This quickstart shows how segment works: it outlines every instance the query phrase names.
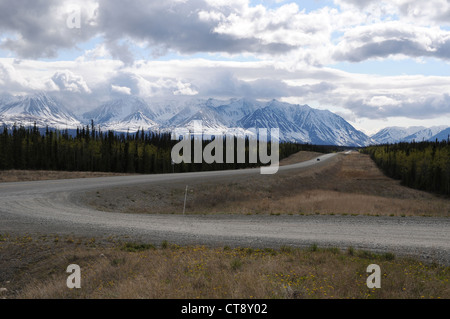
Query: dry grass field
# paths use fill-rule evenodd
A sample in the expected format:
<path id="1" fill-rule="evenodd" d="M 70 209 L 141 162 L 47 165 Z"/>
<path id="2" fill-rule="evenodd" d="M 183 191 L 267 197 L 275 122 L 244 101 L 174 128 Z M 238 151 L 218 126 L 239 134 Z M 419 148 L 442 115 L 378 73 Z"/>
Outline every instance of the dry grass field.
<path id="1" fill-rule="evenodd" d="M 324 214 L 398 216 L 450 216 L 450 199 L 448 198 L 404 187 L 397 181 L 386 177 L 376 166 L 368 156 L 354 152 L 350 155 L 340 154 L 329 161 L 311 168 L 290 172 L 280 172 L 274 176 L 261 175 L 231 178 L 224 177 L 208 182 L 196 182 L 190 185 L 186 209 L 186 214 L 291 214 L 295 215 Z M 166 213 L 177 214 L 182 212 L 186 185 L 165 183 L 154 186 L 145 186 L 113 188 L 87 194 L 85 199 L 91 206 L 104 211 L 119 211 L 125 213 L 141 213 L 145 214 Z M 284 160 L 281 164 L 287 164 L 315 158 L 317 153 L 302 152 Z"/>
<path id="2" fill-rule="evenodd" d="M 42 236 L 38 238 L 9 236 L 4 234 L 0 239 L 0 287 L 7 290 L 0 293 L 0 298 L 108 298 L 145 298 L 164 299 L 168 298 L 251 299 L 342 299 L 392 299 L 450 298 L 450 268 L 397 257 L 391 254 L 377 255 L 363 251 L 330 249 L 322 249 L 312 246 L 308 249 L 285 247 L 279 249 L 223 248 L 209 248 L 201 246 L 181 247 L 164 242 L 153 245 L 120 242 L 114 239 L 98 242 L 94 239 L 85 239 L 70 237 Z M 367 276 L 366 267 L 373 263 L 380 265 L 382 273 L 381 289 L 369 289 L 366 284 Z M 67 289 L 67 265 L 74 263 L 81 267 L 81 289 Z"/>

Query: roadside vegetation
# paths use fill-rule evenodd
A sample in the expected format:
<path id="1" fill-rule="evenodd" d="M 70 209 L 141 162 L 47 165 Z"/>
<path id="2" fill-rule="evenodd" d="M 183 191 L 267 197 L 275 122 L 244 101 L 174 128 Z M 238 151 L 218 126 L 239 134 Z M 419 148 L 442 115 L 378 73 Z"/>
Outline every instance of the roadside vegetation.
<path id="1" fill-rule="evenodd" d="M 324 248 L 316 245 L 306 248 L 286 246 L 275 249 L 230 247 L 210 248 L 202 246 L 180 246 L 166 242 L 158 243 L 144 243 L 126 242 L 115 239 L 102 240 L 49 236 L 33 237 L 27 236 L 19 237 L 3 234 L 0 238 L 0 254 L 4 257 L 0 261 L 0 288 L 5 288 L 0 298 L 151 298 L 161 299 L 172 298 L 290 299 L 398 299 L 450 299 L 450 268 L 388 253 L 377 254 L 352 248 L 342 251 L 334 247 Z M 68 274 L 65 270 L 70 263 L 81 266 L 81 289 L 68 289 L 66 285 Z M 378 264 L 381 269 L 381 289 L 369 289 L 366 284 L 368 264 Z"/>
<path id="2" fill-rule="evenodd" d="M 395 179 L 401 180 L 402 185 L 422 190 L 445 195 L 450 197 L 450 141 L 436 142 L 403 143 L 387 145 L 371 146 L 361 151 L 364 153 L 369 154 L 376 164 L 389 176 Z"/>
<path id="3" fill-rule="evenodd" d="M 41 170 L 0 170 L 0 183 L 7 182 L 39 181 L 48 180 L 68 179 L 85 178 L 107 177 L 120 176 L 128 176 L 131 174 L 123 173 L 92 172 L 72 171 L 63 171 Z"/>

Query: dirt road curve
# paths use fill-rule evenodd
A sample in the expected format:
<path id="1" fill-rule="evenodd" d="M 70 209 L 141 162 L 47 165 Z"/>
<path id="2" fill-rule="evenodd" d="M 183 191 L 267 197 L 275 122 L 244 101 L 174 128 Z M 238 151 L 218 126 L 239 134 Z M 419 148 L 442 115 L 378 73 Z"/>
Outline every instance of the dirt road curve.
<path id="1" fill-rule="evenodd" d="M 278 247 L 282 245 L 308 246 L 314 243 L 320 246 L 331 246 L 343 248 L 351 247 L 382 252 L 390 251 L 400 255 L 404 253 L 450 265 L 450 222 L 448 218 L 342 216 L 275 216 L 213 215 L 209 216 L 157 215 L 134 215 L 95 211 L 79 201 L 79 194 L 89 190 L 104 189 L 111 187 L 156 183 L 161 181 L 185 184 L 195 180 L 205 180 L 212 181 L 219 176 L 244 176 L 248 174 L 260 174 L 259 168 L 246 170 L 177 174 L 109 177 L 83 179 L 12 183 L 0 184 L 0 233 L 27 234 L 68 234 L 93 237 L 124 236 L 133 240 L 142 240 L 158 243 L 164 240 L 179 244 L 196 244 L 265 247 Z M 322 164 L 336 154 L 328 154 L 320 157 L 321 161 L 313 160 L 297 164 L 280 167 L 280 170 L 292 170 L 307 169 L 314 165 Z"/>

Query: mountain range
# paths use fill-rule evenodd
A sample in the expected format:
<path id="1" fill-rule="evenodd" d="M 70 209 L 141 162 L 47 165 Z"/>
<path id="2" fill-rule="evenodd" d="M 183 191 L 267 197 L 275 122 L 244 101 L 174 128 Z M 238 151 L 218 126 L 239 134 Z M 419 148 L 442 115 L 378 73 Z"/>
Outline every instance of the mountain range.
<path id="1" fill-rule="evenodd" d="M 28 96 L 14 97 L 4 96 L 0 97 L 0 124 L 10 126 L 16 123 L 26 126 L 33 125 L 34 122 L 40 127 L 48 126 L 57 128 L 63 126 L 71 128 L 81 125 L 80 121 L 77 120 L 76 116 L 55 100 L 49 96 L 43 93 L 38 93 Z"/>
<path id="2" fill-rule="evenodd" d="M 370 137 L 378 144 L 383 144 L 403 142 L 410 142 L 435 141 L 436 139 L 440 141 L 448 139 L 450 132 L 450 127 L 446 126 L 436 126 L 429 128 L 419 126 L 415 127 L 411 127 L 407 128 L 399 127 L 388 127 L 381 130 L 377 133 Z"/>
<path id="3" fill-rule="evenodd" d="M 104 130 L 112 130 L 118 132 L 135 132 L 141 129 L 156 131 L 172 131 L 176 129 L 192 129 L 195 121 L 201 121 L 205 134 L 217 133 L 239 135 L 248 134 L 252 128 L 280 128 L 280 140 L 323 145 L 360 146 L 382 143 L 392 143 L 404 140 L 432 140 L 436 137 L 447 139 L 445 133 L 448 127 L 436 127 L 432 128 L 418 127 L 406 128 L 392 127 L 384 129 L 370 137 L 356 129 L 341 117 L 329 111 L 315 109 L 305 105 L 295 105 L 275 100 L 264 102 L 244 98 L 227 100 L 203 99 L 149 101 L 133 96 L 128 96 L 111 100 L 103 103 L 91 111 L 76 115 L 67 109 L 64 104 L 44 93 L 38 93 L 31 95 L 14 97 L 10 96 L 0 96 L 0 124 L 10 126 L 14 124 L 28 126 L 35 124 L 40 127 L 63 128 L 74 129 L 90 123 L 92 120 Z"/>

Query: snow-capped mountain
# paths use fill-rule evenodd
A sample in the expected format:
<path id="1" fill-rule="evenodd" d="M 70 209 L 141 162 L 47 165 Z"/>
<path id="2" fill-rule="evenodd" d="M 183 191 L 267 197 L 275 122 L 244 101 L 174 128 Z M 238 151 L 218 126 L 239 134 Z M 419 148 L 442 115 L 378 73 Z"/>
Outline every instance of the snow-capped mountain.
<path id="1" fill-rule="evenodd" d="M 280 129 L 281 139 L 289 141 L 301 141 L 309 143 L 323 145 L 323 144 L 332 145 L 362 146 L 371 144 L 371 139 L 366 135 L 353 127 L 341 117 L 329 111 L 313 109 L 307 105 L 294 105 L 273 100 L 263 107 L 246 116 L 237 123 L 245 128 L 256 127 L 276 127 Z"/>
<path id="2" fill-rule="evenodd" d="M 250 115 L 257 110 L 263 107 L 261 103 L 255 100 L 245 99 L 232 99 L 227 102 L 217 102 L 216 100 L 210 99 L 208 105 L 211 106 L 215 106 L 216 112 L 220 115 L 223 120 L 225 125 L 232 126 L 237 124 L 241 120 L 245 117 Z"/>
<path id="3" fill-rule="evenodd" d="M 122 98 L 109 101 L 104 103 L 92 111 L 82 114 L 84 120 L 87 121 L 93 120 L 96 123 L 105 125 L 111 123 L 117 123 L 123 120 L 128 117 L 132 114 L 141 113 L 148 118 L 155 118 L 156 116 L 150 109 L 148 105 L 145 101 L 141 99 L 136 97 L 130 96 L 131 97 Z"/>
<path id="4" fill-rule="evenodd" d="M 306 105 L 304 105 L 302 110 L 296 111 L 294 119 L 295 123 L 308 132 L 311 144 L 317 144 L 336 145 L 357 146 L 363 146 L 371 144 L 373 142 L 367 135 L 362 132 L 357 130 L 341 117 L 329 111 L 313 109 Z"/>
<path id="5" fill-rule="evenodd" d="M 429 141 L 433 141 L 433 142 L 437 140 L 439 141 L 448 140 L 450 137 L 450 127 L 449 127 L 430 138 Z"/>
<path id="6" fill-rule="evenodd" d="M 60 103 L 51 97 L 43 93 L 37 93 L 29 96 L 21 96 L 0 101 L 4 105 L 0 105 L 0 122 L 9 126 L 16 124 L 21 124 L 25 126 L 29 126 L 35 124 L 40 127 L 44 127 L 47 126 L 57 128 L 78 128 L 82 123 L 69 111 Z"/>
<path id="7" fill-rule="evenodd" d="M 425 127 L 411 127 L 407 128 L 399 127 L 388 127 L 381 130 L 375 134 L 370 137 L 378 144 L 384 144 L 395 143 L 401 141 L 406 137 L 411 135 L 421 130 L 425 129 Z"/>
<path id="8" fill-rule="evenodd" d="M 191 99 L 183 98 L 179 98 L 171 100 L 170 99 L 158 100 L 153 100 L 148 101 L 148 105 L 151 110 L 155 115 L 154 120 L 159 123 L 163 126 L 168 127 L 173 126 L 177 121 L 183 121 L 183 117 L 191 116 L 200 110 L 204 106 L 210 104 L 206 101 L 201 99 L 189 98 Z M 180 113 L 180 116 L 178 120 L 175 116 Z"/>
<path id="9" fill-rule="evenodd" d="M 254 112 L 247 115 L 238 122 L 237 125 L 246 129 L 257 128 L 279 128 L 280 132 L 280 139 L 288 141 L 296 141 L 311 142 L 309 136 L 308 132 L 287 117 L 284 110 L 274 107 L 273 103 L 263 108 L 257 109 Z"/>
<path id="10" fill-rule="evenodd" d="M 15 98 L 14 96 L 6 94 L 0 94 L 0 108 L 5 105 L 13 101 Z"/>
<path id="11" fill-rule="evenodd" d="M 371 136 L 372 139 L 378 144 L 383 144 L 403 142 L 410 142 L 414 141 L 418 142 L 430 140 L 433 141 L 437 138 L 434 137 L 448 128 L 447 126 L 439 126 L 428 128 L 417 126 L 419 127 L 411 127 L 407 128 L 399 127 L 388 127 Z M 447 135 L 444 134 L 446 140 Z"/>
<path id="12" fill-rule="evenodd" d="M 226 130 L 227 126 L 224 123 L 223 119 L 218 116 L 218 114 L 212 109 L 206 108 L 200 110 L 191 116 L 186 119 L 184 119 L 176 124 L 175 127 L 192 127 L 196 122 L 200 121 L 203 128 L 208 129 L 220 131 Z"/>
<path id="13" fill-rule="evenodd" d="M 363 133 L 358 131 L 342 118 L 328 111 L 315 110 L 306 105 L 294 105 L 273 100 L 269 102 L 260 102 L 247 99 L 232 99 L 228 101 L 219 101 L 211 99 L 198 103 L 195 108 L 189 107 L 175 115 L 169 122 L 174 127 L 191 127 L 194 121 L 202 121 L 204 131 L 215 130 L 232 134 L 229 129 L 236 128 L 247 130 L 254 128 L 280 128 L 280 138 L 285 141 L 293 141 L 318 144 L 361 146 L 370 144 L 372 140 Z"/>
<path id="14" fill-rule="evenodd" d="M 84 122 L 88 122 L 92 120 L 104 130 L 112 130 L 120 132 L 127 132 L 125 131 L 135 132 L 141 129 L 148 130 L 156 130 L 160 125 L 154 120 L 156 116 L 145 101 L 137 97 L 130 96 L 109 101 L 104 103 L 92 111 L 87 112 L 82 115 Z"/>
<path id="15" fill-rule="evenodd" d="M 136 112 L 127 116 L 120 121 L 116 122 L 110 121 L 105 124 L 101 125 L 101 130 L 112 130 L 120 132 L 127 132 L 125 131 L 135 132 L 143 129 L 144 131 L 152 130 L 156 130 L 159 128 L 159 124 L 149 118 L 141 111 L 136 111 Z"/>
<path id="16" fill-rule="evenodd" d="M 356 146 L 369 145 L 373 141 L 363 133 L 355 129 L 341 117 L 328 111 L 314 109 L 306 105 L 294 105 L 273 100 L 268 102 L 262 102 L 249 99 L 233 99 L 225 101 L 213 99 L 200 100 L 196 99 L 169 101 L 148 101 L 135 97 L 130 96 L 105 102 L 93 110 L 82 115 L 79 120 L 51 98 L 44 94 L 38 94 L 9 101 L 1 105 L 0 121 L 9 125 L 13 123 L 25 125 L 35 122 L 40 126 L 59 127 L 68 127 L 72 128 L 88 124 L 92 120 L 104 130 L 112 130 L 122 132 L 135 132 L 141 129 L 148 130 L 173 131 L 177 129 L 193 130 L 196 122 L 201 121 L 204 134 L 210 135 L 219 134 L 225 134 L 241 136 L 248 135 L 253 136 L 251 129 L 270 128 L 279 128 L 281 140 L 305 143 Z"/>
<path id="17" fill-rule="evenodd" d="M 447 128 L 447 126 L 434 126 L 436 127 L 427 128 L 420 130 L 417 132 L 408 136 L 403 139 L 404 141 L 408 142 L 417 141 L 415 142 L 427 141 L 431 138 L 437 134 L 438 134 Z"/>

